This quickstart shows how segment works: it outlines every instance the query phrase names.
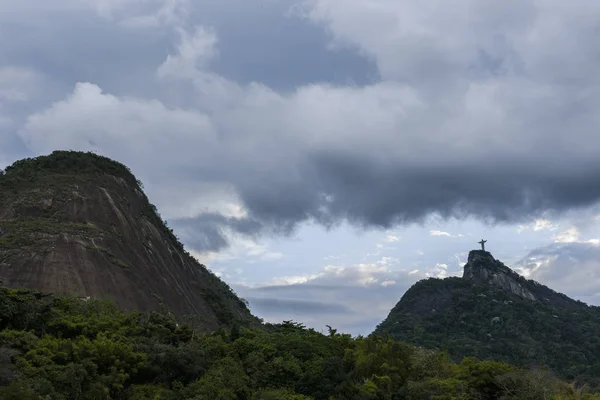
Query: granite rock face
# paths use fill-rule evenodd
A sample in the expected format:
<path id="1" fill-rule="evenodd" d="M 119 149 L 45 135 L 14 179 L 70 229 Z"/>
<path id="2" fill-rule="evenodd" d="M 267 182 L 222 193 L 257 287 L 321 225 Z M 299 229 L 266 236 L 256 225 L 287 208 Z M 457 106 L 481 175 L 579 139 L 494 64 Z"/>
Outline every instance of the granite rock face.
<path id="1" fill-rule="evenodd" d="M 467 263 L 464 267 L 463 278 L 481 284 L 486 284 L 496 286 L 510 293 L 534 301 L 538 300 L 532 292 L 526 288 L 522 282 L 523 278 L 518 274 L 493 257 L 491 253 L 481 250 L 472 250 L 469 254 Z"/>
<path id="2" fill-rule="evenodd" d="M 234 322 L 256 322 L 243 300 L 239 299 L 229 286 L 189 255 L 149 202 L 140 184 L 126 167 L 114 161 L 91 153 L 71 152 L 55 152 L 48 156 L 18 161 L 0 175 L 0 284 L 14 288 L 27 288 L 52 293 L 64 293 L 84 297 L 113 299 L 122 310 L 158 311 L 167 308 L 178 318 L 194 316 L 199 327 L 209 331 Z"/>

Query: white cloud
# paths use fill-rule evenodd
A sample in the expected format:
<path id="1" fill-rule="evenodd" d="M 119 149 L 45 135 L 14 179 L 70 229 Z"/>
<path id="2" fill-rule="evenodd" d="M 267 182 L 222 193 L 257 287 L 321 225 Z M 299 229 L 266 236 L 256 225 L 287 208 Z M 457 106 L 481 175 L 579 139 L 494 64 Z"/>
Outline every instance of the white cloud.
<path id="1" fill-rule="evenodd" d="M 401 237 L 397 236 L 391 232 L 387 232 L 386 237 L 386 241 L 390 243 L 399 242 Z"/>
<path id="2" fill-rule="evenodd" d="M 117 159 L 132 160 L 133 167 L 143 163 L 147 172 L 150 164 L 156 164 L 156 149 L 171 155 L 169 162 L 198 163 L 196 148 L 203 146 L 214 146 L 216 142 L 215 131 L 209 118 L 200 112 L 174 109 L 170 109 L 155 100 L 150 101 L 130 98 L 121 98 L 105 93 L 96 85 L 89 83 L 78 83 L 73 92 L 67 99 L 54 103 L 50 108 L 29 117 L 19 135 L 35 153 L 46 153 L 58 148 L 68 148 L 86 150 L 95 150 L 100 149 Z M 135 153 L 136 157 L 130 157 Z"/>
<path id="3" fill-rule="evenodd" d="M 157 71 L 158 76 L 162 78 L 168 77 L 193 79 L 197 76 L 200 70 L 204 70 L 208 64 L 217 54 L 217 37 L 214 31 L 205 28 L 201 26 L 197 26 L 192 34 L 182 29 L 178 29 L 180 36 L 180 42 L 177 47 L 177 51 L 176 55 L 168 55 L 165 61 L 160 66 Z"/>
<path id="4" fill-rule="evenodd" d="M 517 231 L 519 234 L 524 231 L 530 228 L 529 227 L 528 225 L 518 225 L 517 227 Z"/>
<path id="5" fill-rule="evenodd" d="M 395 265 L 399 263 L 399 260 L 395 258 L 391 257 L 382 257 L 381 259 L 376 262 L 376 264 L 384 266 L 391 266 Z"/>
<path id="6" fill-rule="evenodd" d="M 86 0 L 86 3 L 96 11 L 98 15 L 108 20 L 116 22 L 123 26 L 134 28 L 155 28 L 163 26 L 178 26 L 182 24 L 188 16 L 190 4 L 188 0 Z"/>
<path id="7" fill-rule="evenodd" d="M 169 220 L 192 218 L 202 213 L 218 213 L 227 217 L 240 218 L 248 217 L 248 212 L 242 205 L 238 195 L 231 186 L 223 183 L 199 182 L 194 184 L 177 186 L 176 190 L 177 196 L 173 196 L 174 190 L 173 185 L 157 185 L 154 180 L 150 179 L 149 183 L 145 180 L 145 189 L 151 196 L 152 203 L 159 205 L 160 213 L 165 216 Z M 164 171 L 169 171 L 166 167 Z"/>
<path id="8" fill-rule="evenodd" d="M 267 286 L 292 285 L 306 283 L 313 280 L 318 278 L 322 274 L 308 274 L 310 275 L 294 276 L 286 276 L 274 278 L 265 284 Z"/>
<path id="9" fill-rule="evenodd" d="M 430 77 L 427 73 L 438 68 L 446 70 L 446 76 L 437 78 L 430 86 L 445 87 L 463 83 L 465 69 L 475 66 L 482 51 L 488 52 L 491 57 L 502 55 L 513 39 L 524 34 L 534 19 L 534 6 L 528 2 L 485 4 L 472 0 L 463 1 L 459 4 L 451 4 L 436 0 L 435 6 L 426 7 L 408 0 L 385 0 L 374 3 L 367 1 L 354 2 L 350 5 L 345 0 L 312 0 L 307 3 L 307 14 L 311 19 L 328 27 L 337 42 L 342 45 L 346 43 L 354 45 L 375 58 L 384 79 L 404 79 L 413 81 Z M 498 34 L 508 43 L 497 41 Z"/>
<path id="10" fill-rule="evenodd" d="M 284 256 L 282 253 L 278 252 L 269 251 L 265 245 L 260 245 L 250 240 L 240 240 L 246 250 L 245 256 L 265 261 L 272 260 L 278 260 L 284 258 Z"/>
<path id="11" fill-rule="evenodd" d="M 464 236 L 463 234 L 459 234 L 453 235 L 447 232 L 438 230 L 430 230 L 430 236 L 442 236 L 459 238 Z"/>
<path id="12" fill-rule="evenodd" d="M 572 227 L 567 230 L 558 234 L 553 236 L 552 239 L 557 243 L 572 243 L 578 241 L 579 237 L 580 237 L 580 233 L 577 228 L 573 227 Z"/>
<path id="13" fill-rule="evenodd" d="M 539 219 L 534 221 L 533 231 L 548 230 L 552 230 L 556 227 L 552 223 L 552 222 L 546 219 Z"/>
<path id="14" fill-rule="evenodd" d="M 393 280 L 384 278 L 387 276 L 393 276 L 394 272 L 390 268 L 397 260 L 388 257 L 384 257 L 373 263 L 361 263 L 350 266 L 332 265 L 326 265 L 320 272 L 312 274 L 307 274 L 299 276 L 287 276 L 275 278 L 269 282 L 269 285 L 277 285 L 303 283 L 307 283 L 317 281 L 321 284 L 349 285 L 366 286 L 381 282 L 383 286 L 389 286 Z M 389 282 L 384 285 L 383 282 Z"/>
<path id="15" fill-rule="evenodd" d="M 432 268 L 428 269 L 426 273 L 425 272 L 425 276 L 429 277 L 444 278 L 448 277 L 448 268 L 447 264 L 442 263 L 438 263 Z"/>
<path id="16" fill-rule="evenodd" d="M 599 246 L 588 241 L 571 241 L 545 246 L 534 250 L 514 268 L 522 274 L 569 296 L 593 304 L 598 304 L 596 295 L 600 286 L 600 261 Z"/>
<path id="17" fill-rule="evenodd" d="M 520 233 L 531 228 L 534 232 L 548 230 L 553 231 L 557 229 L 559 225 L 554 223 L 548 219 L 541 218 L 535 220 L 530 224 L 522 225 L 518 225 L 517 232 Z"/>

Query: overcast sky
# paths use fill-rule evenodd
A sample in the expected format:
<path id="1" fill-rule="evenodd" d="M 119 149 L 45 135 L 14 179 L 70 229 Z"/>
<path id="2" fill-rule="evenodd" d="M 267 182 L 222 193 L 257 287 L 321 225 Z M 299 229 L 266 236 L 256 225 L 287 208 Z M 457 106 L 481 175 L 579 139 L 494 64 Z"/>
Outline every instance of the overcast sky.
<path id="1" fill-rule="evenodd" d="M 377 0 L 0 0 L 0 169 L 18 159 L 62 149 L 94 151 L 125 163 L 144 182 L 148 195 L 191 252 L 249 300 L 253 312 L 269 321 L 296 320 L 321 330 L 328 324 L 352 334 L 369 334 L 410 286 L 423 277 L 460 275 L 468 253 L 483 236 L 492 255 L 527 276 L 590 304 L 600 304 L 600 133 L 600 3 L 596 0 L 445 1 Z"/>

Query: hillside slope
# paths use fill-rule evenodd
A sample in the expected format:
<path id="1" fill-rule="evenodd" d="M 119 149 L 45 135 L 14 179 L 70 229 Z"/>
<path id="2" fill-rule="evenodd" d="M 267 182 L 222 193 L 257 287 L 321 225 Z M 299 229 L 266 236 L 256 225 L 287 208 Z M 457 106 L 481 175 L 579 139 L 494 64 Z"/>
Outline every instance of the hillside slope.
<path id="1" fill-rule="evenodd" d="M 187 253 L 182 245 L 162 220 L 143 192 L 141 184 L 123 164 L 91 153 L 57 151 L 50 155 L 17 161 L 0 175 L 0 281 L 7 287 L 36 289 L 44 292 L 72 294 L 78 296 L 114 300 L 122 310 L 158 311 L 166 307 L 179 319 L 194 315 L 200 328 L 210 330 L 235 322 L 256 322 L 243 301 L 222 281 Z"/>
<path id="2" fill-rule="evenodd" d="M 389 333 L 392 337 L 429 348 L 446 348 L 452 357 L 458 360 L 465 356 L 503 361 L 524 367 L 547 366 L 566 379 L 590 384 L 595 387 L 600 387 L 600 309 L 572 299 L 532 280 L 527 280 L 497 260 L 487 251 L 471 251 L 462 278 L 455 277 L 443 279 L 430 278 L 416 283 L 405 293 L 387 317 L 375 330 L 376 334 Z"/>

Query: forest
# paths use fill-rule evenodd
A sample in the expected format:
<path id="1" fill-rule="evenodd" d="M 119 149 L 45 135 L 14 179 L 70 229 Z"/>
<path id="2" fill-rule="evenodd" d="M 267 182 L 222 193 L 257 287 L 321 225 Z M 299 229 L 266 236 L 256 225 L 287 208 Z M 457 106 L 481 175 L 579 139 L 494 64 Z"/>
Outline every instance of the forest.
<path id="1" fill-rule="evenodd" d="M 520 369 L 507 363 L 466 357 L 455 364 L 445 351 L 428 350 L 397 341 L 386 335 L 352 336 L 338 332 L 329 326 L 324 333 L 306 328 L 301 323 L 290 321 L 250 328 L 236 325 L 208 333 L 195 330 L 192 323 L 180 323 L 165 313 L 123 313 L 110 301 L 44 294 L 29 290 L 17 290 L 0 287 L 0 398 L 7 400 L 55 399 L 60 400 L 205 400 L 288 400 L 437 399 L 441 400 L 510 399 L 530 400 L 539 399 L 600 399 L 600 395 L 560 380 L 545 369 Z"/>
<path id="2" fill-rule="evenodd" d="M 429 348 L 445 348 L 455 362 L 466 356 L 503 361 L 526 369 L 542 364 L 551 369 L 562 379 L 575 382 L 599 390 L 600 383 L 600 308 L 571 299 L 544 286 L 530 284 L 542 300 L 535 302 L 509 294 L 505 290 L 484 284 L 478 284 L 456 277 L 442 279 L 432 278 L 419 281 L 409 289 L 384 322 L 379 325 L 375 332 L 381 334 L 386 332 L 396 339 Z M 491 323 L 496 318 L 499 323 Z"/>

